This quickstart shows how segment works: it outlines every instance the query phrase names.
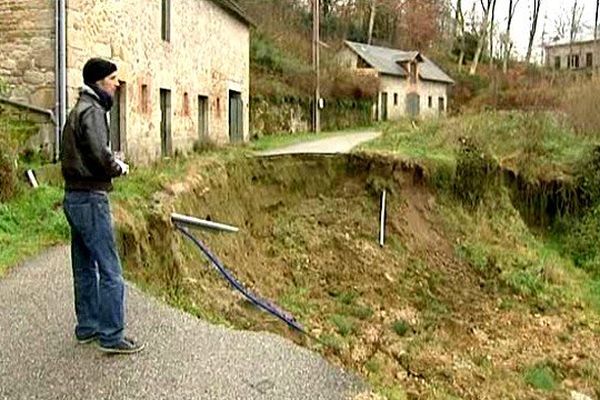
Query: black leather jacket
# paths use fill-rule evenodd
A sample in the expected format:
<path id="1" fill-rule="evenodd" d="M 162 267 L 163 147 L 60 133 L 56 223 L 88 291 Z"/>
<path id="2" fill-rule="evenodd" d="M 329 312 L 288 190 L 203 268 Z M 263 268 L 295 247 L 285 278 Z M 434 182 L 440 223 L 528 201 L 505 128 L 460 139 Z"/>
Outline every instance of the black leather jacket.
<path id="1" fill-rule="evenodd" d="M 112 178 L 121 175 L 121 170 L 114 157 L 109 147 L 110 133 L 105 110 L 100 103 L 97 95 L 90 88 L 83 86 L 78 102 L 70 113 L 62 134 L 61 155 L 61 161 L 62 173 L 65 180 L 65 190 L 70 191 L 76 190 L 91 191 L 112 191 Z"/>

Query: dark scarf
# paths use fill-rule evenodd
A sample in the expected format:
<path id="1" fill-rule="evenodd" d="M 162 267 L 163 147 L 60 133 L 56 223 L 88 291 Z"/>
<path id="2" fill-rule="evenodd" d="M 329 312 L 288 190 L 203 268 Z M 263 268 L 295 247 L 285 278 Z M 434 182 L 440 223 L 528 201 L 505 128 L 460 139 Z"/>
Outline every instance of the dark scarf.
<path id="1" fill-rule="evenodd" d="M 98 97 L 101 105 L 106 111 L 110 111 L 112 107 L 113 103 L 113 96 L 112 96 L 97 85 L 94 83 L 90 84 L 86 83 L 96 94 Z"/>

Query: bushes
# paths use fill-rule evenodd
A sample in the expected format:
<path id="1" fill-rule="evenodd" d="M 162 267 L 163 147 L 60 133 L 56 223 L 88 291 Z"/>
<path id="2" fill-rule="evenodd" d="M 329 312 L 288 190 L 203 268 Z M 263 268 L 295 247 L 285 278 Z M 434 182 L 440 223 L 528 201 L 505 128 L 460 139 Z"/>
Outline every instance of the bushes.
<path id="1" fill-rule="evenodd" d="M 16 191 L 17 185 L 16 162 L 16 155 L 11 146 L 7 142 L 4 137 L 0 136 L 0 202 L 4 202 L 13 197 Z"/>

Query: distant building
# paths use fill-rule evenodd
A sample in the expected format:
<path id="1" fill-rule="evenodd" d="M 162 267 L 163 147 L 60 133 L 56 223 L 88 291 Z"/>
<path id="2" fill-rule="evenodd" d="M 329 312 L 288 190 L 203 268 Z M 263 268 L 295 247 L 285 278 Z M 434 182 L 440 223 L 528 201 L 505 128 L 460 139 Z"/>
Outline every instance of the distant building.
<path id="1" fill-rule="evenodd" d="M 110 118 L 113 150 L 125 153 L 128 158 L 142 163 L 191 149 L 195 141 L 205 139 L 223 143 L 248 140 L 249 134 L 250 20 L 234 0 L 107 0 L 99 1 L 77 0 L 0 0 L 0 77 L 9 87 L 9 100 L 55 111 L 58 126 L 64 124 L 66 112 L 75 104 L 82 81 L 82 67 L 89 57 L 102 57 L 112 60 L 118 65 L 121 84 Z M 56 138 L 49 138 L 53 142 L 44 144 L 54 146 Z"/>
<path id="2" fill-rule="evenodd" d="M 570 43 L 562 41 L 545 45 L 546 62 L 546 66 L 555 70 L 568 69 L 575 70 L 596 68 L 600 66 L 600 41 L 588 40 L 584 40 Z"/>
<path id="3" fill-rule="evenodd" d="M 347 41 L 345 47 L 338 56 L 341 64 L 359 74 L 373 74 L 380 78 L 381 85 L 376 104 L 376 120 L 395 120 L 404 116 L 419 117 L 445 115 L 448 105 L 448 87 L 455 82 L 433 62 L 417 51 L 402 51 L 395 49 L 382 47 Z"/>

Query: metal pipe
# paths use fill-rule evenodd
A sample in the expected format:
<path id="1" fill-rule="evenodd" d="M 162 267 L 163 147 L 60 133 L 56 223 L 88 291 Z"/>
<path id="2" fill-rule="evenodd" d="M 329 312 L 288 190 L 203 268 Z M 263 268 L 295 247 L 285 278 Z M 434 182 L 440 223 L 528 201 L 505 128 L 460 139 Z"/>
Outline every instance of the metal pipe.
<path id="1" fill-rule="evenodd" d="M 386 201 L 386 190 L 384 189 L 382 194 L 381 201 L 380 223 L 379 242 L 380 246 L 382 247 L 384 246 L 385 236 L 385 223 Z"/>
<path id="2" fill-rule="evenodd" d="M 171 213 L 171 219 L 173 222 L 180 223 L 203 229 L 214 230 L 229 232 L 238 232 L 239 228 L 228 225 L 214 222 L 193 217 L 176 213 Z"/>
<path id="3" fill-rule="evenodd" d="M 56 117 L 54 152 L 54 161 L 58 162 L 60 155 L 61 130 L 65 123 L 66 119 L 66 5 L 65 0 L 57 0 L 55 8 L 55 109 L 54 113 Z"/>
<path id="4" fill-rule="evenodd" d="M 2 97 L 0 97 L 0 103 L 5 103 L 17 107 L 22 108 L 41 114 L 47 115 L 51 119 L 54 124 L 56 124 L 55 116 L 52 110 L 44 109 L 36 106 Z"/>

